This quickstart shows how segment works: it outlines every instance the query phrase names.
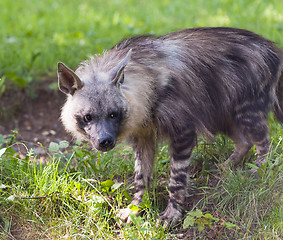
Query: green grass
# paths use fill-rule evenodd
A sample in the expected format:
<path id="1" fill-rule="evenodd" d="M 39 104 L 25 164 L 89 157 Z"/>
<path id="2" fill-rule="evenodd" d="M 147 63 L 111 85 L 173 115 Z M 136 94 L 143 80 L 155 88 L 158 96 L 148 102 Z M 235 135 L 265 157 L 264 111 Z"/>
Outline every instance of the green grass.
<path id="1" fill-rule="evenodd" d="M 214 142 L 209 144 L 202 140 L 193 154 L 193 166 L 200 171 L 194 171 L 189 199 L 195 200 L 190 203 L 185 223 L 190 228 L 166 231 L 155 223 L 159 213 L 164 210 L 168 196 L 167 189 L 169 154 L 166 146 L 160 146 L 154 170 L 152 189 L 144 198 L 141 217 L 133 217 L 133 225 L 121 226 L 116 216 L 117 211 L 126 206 L 132 198 L 134 161 L 132 151 L 127 147 L 121 146 L 108 153 L 91 152 L 88 146 L 82 145 L 67 146 L 66 142 L 45 146 L 48 155 L 44 158 L 35 155 L 31 148 L 21 152 L 17 147 L 21 143 L 13 142 L 13 138 L 5 139 L 0 133 L 0 239 L 17 239 L 25 237 L 31 239 L 182 239 L 207 239 L 209 235 L 219 239 L 283 239 L 283 199 L 282 164 L 283 160 L 282 127 L 270 119 L 274 148 L 268 160 L 265 171 L 257 180 L 250 175 L 245 164 L 235 171 L 228 171 L 221 173 L 208 171 L 212 162 L 225 160 L 233 149 L 230 141 L 220 136 Z M 167 0 L 137 1 L 132 0 L 90 1 L 66 1 L 0 0 L 0 7 L 0 98 L 7 87 L 11 89 L 23 88 L 28 91 L 31 84 L 39 84 L 47 78 L 56 76 L 56 63 L 61 60 L 73 68 L 81 61 L 112 46 L 121 39 L 132 35 L 149 33 L 160 34 L 187 27 L 216 26 L 228 26 L 248 29 L 267 37 L 283 48 L 283 1 L 277 0 L 248 1 L 240 0 L 213 0 L 171 1 Z M 246 159 L 254 160 L 255 152 L 253 148 Z"/>
<path id="2" fill-rule="evenodd" d="M 32 149 L 18 152 L 19 142 L 13 142 L 14 137 L 5 139 L 0 134 L 0 144 L 2 148 L 0 154 L 0 239 L 14 239 L 18 236 L 28 236 L 28 239 L 180 239 L 187 237 L 191 239 L 204 238 L 212 234 L 217 239 L 279 239 L 283 237 L 283 184 L 282 177 L 283 159 L 282 128 L 273 122 L 272 127 L 275 131 L 272 136 L 280 141 L 274 143 L 274 148 L 269 157 L 263 173 L 259 171 L 259 178 L 254 178 L 249 172 L 241 167 L 232 171 L 216 172 L 206 169 L 210 161 L 222 161 L 226 157 L 218 154 L 217 147 L 228 154 L 232 151 L 230 142 L 218 137 L 213 145 L 208 145 L 200 139 L 200 146 L 195 150 L 193 155 L 199 161 L 203 161 L 202 168 L 193 176 L 189 199 L 194 199 L 194 203 L 190 207 L 184 223 L 185 230 L 181 225 L 176 230 L 167 231 L 155 223 L 158 215 L 165 207 L 168 197 L 167 190 L 169 154 L 166 146 L 160 146 L 160 152 L 156 158 L 151 191 L 144 196 L 143 205 L 139 207 L 142 213 L 139 217 L 132 216 L 133 225 L 122 226 L 116 215 L 119 210 L 127 206 L 131 200 L 133 188 L 133 175 L 134 161 L 132 152 L 126 146 L 118 146 L 118 150 L 105 153 L 89 151 L 87 145 L 78 144 L 71 146 L 65 141 L 58 144 L 52 142 L 46 150 L 47 157 L 41 159 L 33 153 Z M 251 150 L 250 157 L 255 160 L 254 152 Z"/>
<path id="3" fill-rule="evenodd" d="M 283 47 L 282 35 L 283 31 L 283 3 L 279 0 L 236 1 L 228 0 L 216 0 L 208 1 L 204 0 L 180 1 L 173 2 L 169 0 L 157 1 L 118 0 L 102 1 L 96 0 L 74 1 L 62 0 L 58 1 L 50 0 L 37 1 L 29 0 L 1 0 L 0 5 L 0 74 L 8 86 L 12 84 L 23 88 L 42 79 L 42 75 L 55 76 L 57 62 L 61 60 L 73 68 L 81 61 L 96 53 L 100 53 L 105 49 L 109 48 L 123 38 L 134 35 L 147 33 L 162 34 L 181 28 L 206 26 L 229 26 L 250 29 L 274 41 Z M 0 83 L 0 93 L 2 88 Z"/>

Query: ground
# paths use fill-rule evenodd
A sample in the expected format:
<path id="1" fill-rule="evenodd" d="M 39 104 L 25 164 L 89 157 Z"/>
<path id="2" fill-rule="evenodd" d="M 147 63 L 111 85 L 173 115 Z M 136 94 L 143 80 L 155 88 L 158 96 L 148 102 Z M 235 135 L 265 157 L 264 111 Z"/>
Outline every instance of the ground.
<path id="1" fill-rule="evenodd" d="M 1 112 L 0 117 L 1 118 L 0 125 L 0 134 L 7 136 L 14 130 L 18 130 L 18 135 L 17 139 L 25 143 L 28 147 L 32 147 L 39 154 L 43 151 L 39 144 L 39 143 L 48 148 L 49 143 L 52 141 L 58 142 L 62 140 L 70 140 L 70 136 L 65 131 L 60 120 L 60 112 L 65 100 L 65 95 L 59 91 L 53 90 L 49 87 L 51 83 L 56 83 L 57 79 L 55 78 L 50 78 L 40 83 L 31 91 L 27 92 L 19 90 L 15 92 L 11 89 L 5 92 L 1 99 L 0 108 Z M 32 98 L 31 95 L 35 95 Z"/>

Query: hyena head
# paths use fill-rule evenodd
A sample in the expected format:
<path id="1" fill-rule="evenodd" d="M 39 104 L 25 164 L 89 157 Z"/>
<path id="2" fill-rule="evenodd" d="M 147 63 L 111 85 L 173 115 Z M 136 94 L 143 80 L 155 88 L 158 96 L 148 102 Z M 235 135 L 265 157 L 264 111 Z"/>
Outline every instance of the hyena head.
<path id="1" fill-rule="evenodd" d="M 115 66 L 103 71 L 90 64 L 83 65 L 74 72 L 62 63 L 58 63 L 58 77 L 59 89 L 68 96 L 67 100 L 62 110 L 61 119 L 67 131 L 73 134 L 77 139 L 90 141 L 95 149 L 102 151 L 108 151 L 113 149 L 121 132 L 128 115 L 129 109 L 129 105 L 127 100 L 122 93 L 120 88 L 124 80 L 124 70 L 130 58 L 131 51 L 129 51 L 126 57 Z"/>

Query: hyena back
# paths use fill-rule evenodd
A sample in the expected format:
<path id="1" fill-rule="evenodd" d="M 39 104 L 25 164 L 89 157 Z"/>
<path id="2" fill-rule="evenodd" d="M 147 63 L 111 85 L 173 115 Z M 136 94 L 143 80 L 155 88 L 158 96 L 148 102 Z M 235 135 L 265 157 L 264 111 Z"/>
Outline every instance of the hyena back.
<path id="1" fill-rule="evenodd" d="M 230 28 L 200 28 L 177 31 L 160 37 L 148 36 L 135 37 L 121 41 L 110 50 L 83 63 L 74 72 L 61 63 L 58 64 L 59 89 L 69 96 L 62 110 L 61 119 L 67 130 L 77 138 L 90 141 L 97 150 L 106 151 L 111 150 L 118 141 L 125 139 L 131 144 L 135 152 L 135 192 L 132 203 L 139 206 L 151 176 L 156 146 L 156 139 L 168 138 L 171 152 L 171 159 L 169 189 L 169 199 L 167 207 L 160 217 L 166 223 L 175 224 L 181 215 L 186 193 L 191 152 L 196 144 L 196 137 L 200 134 L 212 136 L 218 133 L 227 134 L 234 142 L 235 150 L 224 165 L 239 163 L 252 146 L 256 145 L 257 155 L 256 165 L 260 166 L 264 162 L 270 146 L 267 119 L 268 112 L 273 109 L 278 119 L 283 123 L 283 78 L 281 74 L 283 66 L 283 54 L 273 43 L 249 31 Z M 126 221 L 131 210 L 125 209 L 120 212 L 121 219 Z"/>

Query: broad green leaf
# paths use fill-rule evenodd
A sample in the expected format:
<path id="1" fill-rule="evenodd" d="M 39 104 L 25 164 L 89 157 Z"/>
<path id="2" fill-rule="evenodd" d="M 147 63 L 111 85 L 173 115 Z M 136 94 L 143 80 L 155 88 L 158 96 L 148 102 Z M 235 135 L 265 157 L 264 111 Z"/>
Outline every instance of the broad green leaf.
<path id="1" fill-rule="evenodd" d="M 219 219 L 214 217 L 209 213 L 205 213 L 207 214 L 204 214 L 203 218 L 204 216 L 204 218 L 212 220 L 218 222 L 219 220 Z"/>
<path id="2" fill-rule="evenodd" d="M 140 210 L 141 209 L 137 206 L 133 204 L 132 203 L 129 207 L 130 210 L 134 212 L 136 212 Z"/>
<path id="3" fill-rule="evenodd" d="M 194 222 L 196 222 L 198 231 L 201 232 L 205 229 L 205 225 L 203 221 L 201 220 L 203 219 L 198 219 Z"/>
<path id="4" fill-rule="evenodd" d="M 196 219 L 192 216 L 188 215 L 185 219 L 183 225 L 183 229 L 187 229 L 186 228 L 194 226 L 195 220 Z"/>
<path id="5" fill-rule="evenodd" d="M 189 212 L 188 214 L 191 216 L 193 216 L 198 218 L 203 217 L 203 214 L 201 210 L 197 209 L 197 210 Z"/>
<path id="6" fill-rule="evenodd" d="M 201 218 L 203 219 L 199 219 L 202 221 L 203 225 L 209 228 L 209 229 L 213 229 L 212 225 L 213 221 L 213 220 L 206 218 Z"/>
<path id="7" fill-rule="evenodd" d="M 111 180 L 107 180 L 102 182 L 101 181 L 101 186 L 105 187 L 106 188 L 111 188 L 115 183 L 115 182 Z"/>
<path id="8" fill-rule="evenodd" d="M 69 142 L 64 140 L 59 142 L 59 147 L 60 149 L 64 149 L 68 147 L 69 147 Z"/>
<path id="9" fill-rule="evenodd" d="M 59 152 L 59 144 L 54 142 L 50 142 L 49 147 L 49 151 L 53 153 Z"/>
<path id="10" fill-rule="evenodd" d="M 198 231 L 201 232 L 205 229 L 205 226 L 202 220 L 201 219 L 197 219 L 196 222 Z"/>

